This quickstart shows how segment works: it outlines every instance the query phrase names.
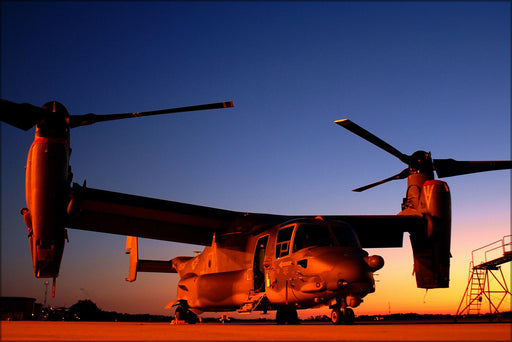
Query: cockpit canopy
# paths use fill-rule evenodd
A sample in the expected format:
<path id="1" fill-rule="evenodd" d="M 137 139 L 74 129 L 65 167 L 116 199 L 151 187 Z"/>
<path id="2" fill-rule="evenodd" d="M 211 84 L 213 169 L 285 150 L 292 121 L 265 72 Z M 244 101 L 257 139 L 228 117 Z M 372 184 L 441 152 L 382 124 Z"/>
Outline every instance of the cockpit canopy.
<path id="1" fill-rule="evenodd" d="M 278 231 L 276 245 L 276 258 L 280 258 L 308 247 L 332 247 L 336 246 L 343 247 L 352 247 L 360 249 L 360 244 L 351 226 L 345 223 L 332 221 L 328 222 L 317 219 L 312 220 L 303 220 L 296 222 L 282 225 L 283 227 Z"/>

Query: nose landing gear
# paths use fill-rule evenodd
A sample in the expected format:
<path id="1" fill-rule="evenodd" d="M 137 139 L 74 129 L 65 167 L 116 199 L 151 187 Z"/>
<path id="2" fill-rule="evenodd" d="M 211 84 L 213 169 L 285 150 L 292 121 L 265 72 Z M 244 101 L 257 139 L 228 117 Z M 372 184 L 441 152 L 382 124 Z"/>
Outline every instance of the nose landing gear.
<path id="1" fill-rule="evenodd" d="M 344 324 L 349 325 L 353 324 L 355 320 L 355 315 L 353 310 L 349 308 L 334 308 L 331 313 L 331 322 L 336 325 Z"/>
<path id="2" fill-rule="evenodd" d="M 347 307 L 347 302 L 346 298 L 342 297 L 343 298 L 336 298 L 336 303 L 328 307 L 332 309 L 331 316 L 331 322 L 336 325 L 344 324 L 349 325 L 353 324 L 355 320 L 355 315 L 352 309 Z"/>

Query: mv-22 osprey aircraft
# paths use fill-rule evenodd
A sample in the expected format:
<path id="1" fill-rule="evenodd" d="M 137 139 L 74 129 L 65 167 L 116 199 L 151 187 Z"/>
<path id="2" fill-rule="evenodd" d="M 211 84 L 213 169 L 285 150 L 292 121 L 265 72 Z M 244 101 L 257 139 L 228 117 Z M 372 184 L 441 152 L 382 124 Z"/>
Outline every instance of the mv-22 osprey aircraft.
<path id="1" fill-rule="evenodd" d="M 396 215 L 359 215 L 295 216 L 232 211 L 106 191 L 73 184 L 70 164 L 70 129 L 103 121 L 169 113 L 232 107 L 232 102 L 227 102 L 147 112 L 103 115 L 70 115 L 64 106 L 57 102 L 47 102 L 42 108 L 26 103 L 20 104 L 2 100 L 0 104 L 1 121 L 24 130 L 36 127 L 35 138 L 29 151 L 26 169 L 26 208 L 21 210 L 27 229 L 35 276 L 55 279 L 58 275 L 68 228 L 127 235 L 127 251 L 130 255 L 128 281 L 134 281 L 138 272 L 158 272 L 179 273 L 177 298 L 166 307 L 176 306 L 175 319 L 195 323 L 200 312 L 236 311 L 246 314 L 255 310 L 276 310 L 277 324 L 292 324 L 298 322 L 297 309 L 327 306 L 332 309 L 331 318 L 333 324 L 354 323 L 353 308 L 357 307 L 366 295 L 375 291 L 373 273 L 384 266 L 383 257 L 369 254 L 362 248 L 402 247 L 404 232 L 409 232 L 413 251 L 415 279 L 419 288 L 445 288 L 449 286 L 451 215 L 450 191 L 447 183 L 434 179 L 434 171 L 441 177 L 512 168 L 512 161 L 456 161 L 452 159 L 432 159 L 430 153 L 421 150 L 407 156 L 364 129 L 347 119 L 336 121 L 337 124 L 395 156 L 407 165 L 403 171 L 387 179 L 353 190 L 362 191 L 391 180 L 407 178 L 407 188 L 401 211 Z M 138 259 L 137 237 L 201 245 L 205 246 L 203 252 L 194 257 L 180 256 L 168 261 Z"/>

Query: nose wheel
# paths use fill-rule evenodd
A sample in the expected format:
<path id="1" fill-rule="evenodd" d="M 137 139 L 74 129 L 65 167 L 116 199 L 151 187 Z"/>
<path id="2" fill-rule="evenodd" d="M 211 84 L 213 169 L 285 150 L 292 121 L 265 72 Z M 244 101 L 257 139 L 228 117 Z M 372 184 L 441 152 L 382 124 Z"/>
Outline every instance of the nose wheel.
<path id="1" fill-rule="evenodd" d="M 344 324 L 349 325 L 353 324 L 355 320 L 355 315 L 352 309 L 348 308 L 334 308 L 331 313 L 331 322 L 336 325 Z"/>

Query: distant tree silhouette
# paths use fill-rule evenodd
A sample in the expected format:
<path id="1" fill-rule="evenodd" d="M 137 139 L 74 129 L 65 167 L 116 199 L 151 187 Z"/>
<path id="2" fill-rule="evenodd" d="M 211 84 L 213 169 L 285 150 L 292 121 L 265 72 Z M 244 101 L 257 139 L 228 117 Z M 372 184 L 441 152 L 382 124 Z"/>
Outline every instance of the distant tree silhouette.
<path id="1" fill-rule="evenodd" d="M 103 312 L 99 309 L 95 303 L 90 300 L 86 299 L 87 300 L 80 300 L 69 308 L 69 311 L 80 318 L 80 320 L 102 320 Z"/>

